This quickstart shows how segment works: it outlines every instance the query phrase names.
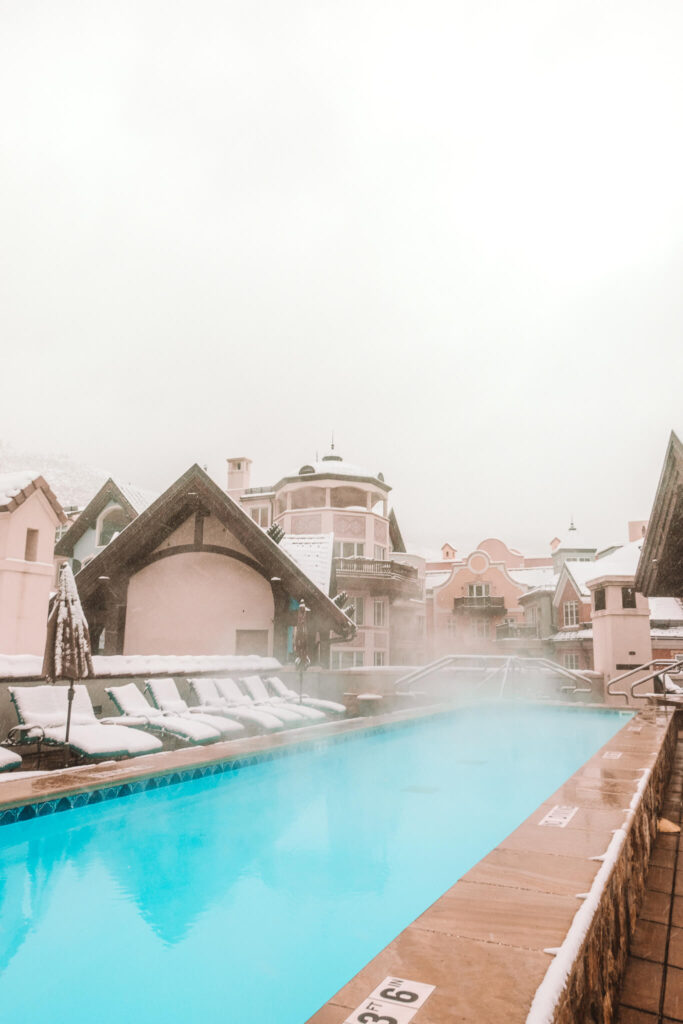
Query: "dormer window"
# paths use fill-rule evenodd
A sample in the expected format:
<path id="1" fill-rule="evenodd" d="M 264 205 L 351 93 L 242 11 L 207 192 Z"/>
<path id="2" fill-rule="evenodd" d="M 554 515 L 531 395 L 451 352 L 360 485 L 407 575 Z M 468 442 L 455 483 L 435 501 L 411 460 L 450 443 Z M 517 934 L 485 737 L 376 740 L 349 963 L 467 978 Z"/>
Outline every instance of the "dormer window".
<path id="1" fill-rule="evenodd" d="M 128 524 L 128 520 L 122 508 L 118 506 L 113 506 L 105 510 L 99 522 L 98 534 L 98 538 L 97 542 L 100 547 L 106 546 L 111 541 L 115 534 L 120 533 Z"/>
<path id="2" fill-rule="evenodd" d="M 307 465 L 303 465 L 299 471 L 299 475 L 307 475 L 314 474 L 315 470 L 313 466 Z"/>

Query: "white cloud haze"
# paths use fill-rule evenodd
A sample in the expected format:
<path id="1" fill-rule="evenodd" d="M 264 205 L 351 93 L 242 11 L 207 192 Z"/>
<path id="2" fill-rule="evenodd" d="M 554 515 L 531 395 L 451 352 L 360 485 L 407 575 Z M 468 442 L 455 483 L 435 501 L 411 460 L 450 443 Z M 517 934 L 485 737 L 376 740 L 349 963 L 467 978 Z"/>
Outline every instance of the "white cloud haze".
<path id="1" fill-rule="evenodd" d="M 3 340 L 0 436 L 24 448 L 59 449 L 146 486 L 162 488 L 196 460 L 223 482 L 226 455 L 254 458 L 253 484 L 269 483 L 325 450 L 332 429 L 345 458 L 385 472 L 405 537 L 418 546 L 438 546 L 446 538 L 462 550 L 493 533 L 526 550 L 545 551 L 549 539 L 567 527 L 569 515 L 600 544 L 625 540 L 626 521 L 648 516 L 671 427 L 681 431 L 683 291 L 682 5 L 677 2 L 400 2 L 119 0 L 115 3 L 13 1 L 0 5 L 0 326 Z"/>

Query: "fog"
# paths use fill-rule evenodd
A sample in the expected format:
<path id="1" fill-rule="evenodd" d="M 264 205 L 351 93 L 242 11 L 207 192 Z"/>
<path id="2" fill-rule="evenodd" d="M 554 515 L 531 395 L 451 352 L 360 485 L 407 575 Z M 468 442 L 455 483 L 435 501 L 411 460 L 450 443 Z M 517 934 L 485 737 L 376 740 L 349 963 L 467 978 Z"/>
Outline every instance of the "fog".
<path id="1" fill-rule="evenodd" d="M 161 489 L 196 460 L 223 484 L 227 455 L 254 459 L 252 484 L 268 484 L 327 450 L 333 430 L 339 454 L 386 476 L 405 539 L 420 549 L 451 541 L 461 552 L 492 533 L 530 553 L 542 553 L 571 518 L 600 545 L 626 540 L 626 521 L 648 516 L 671 428 L 683 431 L 680 392 L 683 363 L 683 138 L 681 134 L 683 9 L 679 2 L 424 2 L 141 0 L 104 4 L 18 0 L 0 5 L 0 221 L 1 439 L 31 451 L 62 451 L 142 486 Z"/>

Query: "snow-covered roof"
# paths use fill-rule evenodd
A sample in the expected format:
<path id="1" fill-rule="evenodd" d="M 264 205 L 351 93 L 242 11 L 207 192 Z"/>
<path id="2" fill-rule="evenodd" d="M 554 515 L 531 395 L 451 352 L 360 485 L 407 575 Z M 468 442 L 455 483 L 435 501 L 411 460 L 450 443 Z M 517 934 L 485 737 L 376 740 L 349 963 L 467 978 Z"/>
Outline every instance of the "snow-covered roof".
<path id="1" fill-rule="evenodd" d="M 9 504 L 12 498 L 16 497 L 22 490 L 30 485 L 40 475 L 37 471 L 25 469 L 13 472 L 5 473 L 0 474 L 0 508 Z"/>
<path id="2" fill-rule="evenodd" d="M 447 582 L 451 575 L 451 569 L 443 571 L 429 570 L 425 571 L 425 585 L 427 590 L 431 590 L 440 586 Z"/>
<path id="3" fill-rule="evenodd" d="M 683 639 L 683 625 L 679 626 L 673 626 L 669 628 L 656 627 L 652 627 L 650 631 L 651 638 L 670 639 Z"/>
<path id="4" fill-rule="evenodd" d="M 329 593 L 333 553 L 334 534 L 330 533 L 319 534 L 286 535 L 279 544 L 280 548 L 287 553 L 290 557 L 325 594 Z"/>
<path id="5" fill-rule="evenodd" d="M 592 639 L 593 633 L 592 626 L 584 629 L 574 629 L 564 630 L 552 635 L 549 639 L 554 642 L 561 642 Z"/>
<path id="6" fill-rule="evenodd" d="M 596 568 L 597 562 L 583 562 L 570 560 L 564 563 L 563 569 L 569 573 L 574 581 L 582 597 L 590 598 L 590 591 L 587 585 L 587 581 L 599 574 Z"/>
<path id="7" fill-rule="evenodd" d="M 55 514 L 58 522 L 65 523 L 66 517 L 62 507 L 49 485 L 41 474 L 34 470 L 25 469 L 16 471 L 0 474 L 0 512 L 11 512 L 29 498 L 33 492 L 39 490 L 44 495 Z"/>
<path id="8" fill-rule="evenodd" d="M 515 582 L 520 583 L 531 589 L 537 589 L 543 587 L 552 587 L 557 581 L 557 575 L 552 566 L 535 567 L 514 569 L 508 569 L 508 574 Z"/>
<path id="9" fill-rule="evenodd" d="M 580 531 L 578 529 L 570 527 L 566 534 L 562 538 L 553 553 L 563 550 L 578 550 L 593 551 L 597 550 L 597 545 Z"/>
<path id="10" fill-rule="evenodd" d="M 591 572 L 586 578 L 590 581 L 606 576 L 616 576 L 635 577 L 642 546 L 644 542 L 644 538 L 640 538 L 635 541 L 621 547 L 611 554 L 592 563 L 582 563 L 590 566 Z"/>
<path id="11" fill-rule="evenodd" d="M 292 472 L 285 475 L 282 480 L 289 480 L 293 478 L 305 478 L 311 476 L 343 476 L 367 481 L 368 480 L 378 481 L 383 490 L 387 491 L 391 489 L 384 481 L 380 473 L 346 461 L 335 453 L 331 452 L 319 460 L 303 463 Z"/>
<path id="12" fill-rule="evenodd" d="M 115 481 L 121 492 L 130 503 L 137 513 L 139 514 L 155 501 L 158 496 L 158 493 L 140 488 L 128 483 L 123 484 Z"/>
<path id="13" fill-rule="evenodd" d="M 680 621 L 683 623 L 683 601 L 675 597 L 649 597 L 648 600 L 650 611 L 650 619 L 656 621 L 671 621 L 675 622 Z"/>

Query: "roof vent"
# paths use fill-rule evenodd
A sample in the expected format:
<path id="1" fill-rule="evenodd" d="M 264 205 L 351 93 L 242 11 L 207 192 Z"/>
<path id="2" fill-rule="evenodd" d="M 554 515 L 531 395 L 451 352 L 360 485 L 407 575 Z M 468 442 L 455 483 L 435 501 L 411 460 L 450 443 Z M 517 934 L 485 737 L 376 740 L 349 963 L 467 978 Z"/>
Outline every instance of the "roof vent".
<path id="1" fill-rule="evenodd" d="M 380 471 L 377 475 L 377 479 L 382 482 L 384 482 L 385 479 L 383 473 L 381 472 Z"/>
<path id="2" fill-rule="evenodd" d="M 323 462 L 331 461 L 335 461 L 342 462 L 343 460 L 341 456 L 334 454 L 329 454 L 322 457 Z"/>
<path id="3" fill-rule="evenodd" d="M 305 465 L 300 468 L 299 473 L 300 477 L 302 475 L 314 474 L 315 470 L 313 466 L 309 465 Z"/>

